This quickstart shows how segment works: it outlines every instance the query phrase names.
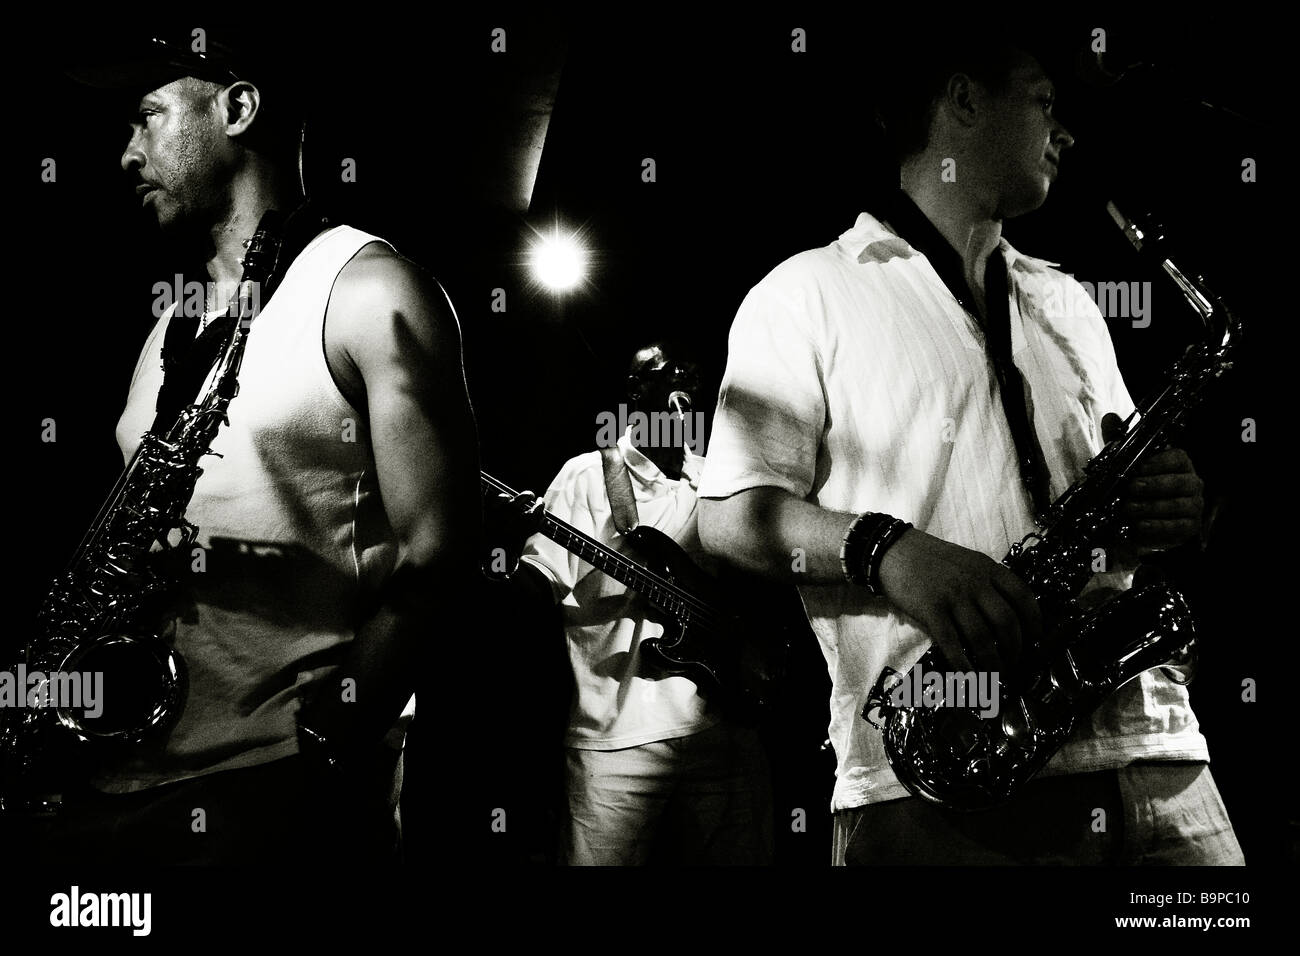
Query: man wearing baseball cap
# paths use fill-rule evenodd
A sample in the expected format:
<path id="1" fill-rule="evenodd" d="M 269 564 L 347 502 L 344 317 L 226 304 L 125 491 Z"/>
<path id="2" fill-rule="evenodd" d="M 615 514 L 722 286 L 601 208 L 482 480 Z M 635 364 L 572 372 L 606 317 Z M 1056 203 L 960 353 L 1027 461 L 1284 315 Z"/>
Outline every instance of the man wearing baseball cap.
<path id="1" fill-rule="evenodd" d="M 187 298 L 164 313 L 143 345 L 116 436 L 128 462 L 148 429 L 162 434 L 209 387 L 212 359 L 237 328 L 229 304 L 242 278 L 244 250 L 270 209 L 287 217 L 276 285 L 249 328 L 237 390 L 189 500 L 185 519 L 198 527 L 201 562 L 185 553 L 162 628 L 189 671 L 189 692 L 179 718 L 164 732 L 126 751 L 103 754 L 88 784 L 68 791 L 53 837 L 75 858 L 96 862 L 229 863 L 288 853 L 299 859 L 393 861 L 399 850 L 393 807 L 400 776 L 395 751 L 381 744 L 412 694 L 419 645 L 432 631 L 434 600 L 474 572 L 478 530 L 476 434 L 465 385 L 457 317 L 439 285 L 380 238 L 329 221 L 305 201 L 298 146 L 305 110 L 290 76 L 302 63 L 288 47 L 248 42 L 239 33 L 197 27 L 106 45 L 68 71 L 76 80 L 129 94 L 135 111 L 120 163 L 148 214 L 194 264 L 189 274 L 207 289 L 201 309 Z"/>

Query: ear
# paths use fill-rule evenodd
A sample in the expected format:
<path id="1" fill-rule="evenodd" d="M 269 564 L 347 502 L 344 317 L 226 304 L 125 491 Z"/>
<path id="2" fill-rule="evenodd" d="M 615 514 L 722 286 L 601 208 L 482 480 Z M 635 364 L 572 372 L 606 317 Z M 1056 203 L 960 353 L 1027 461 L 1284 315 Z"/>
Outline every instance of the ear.
<path id="1" fill-rule="evenodd" d="M 260 92 L 253 84 L 246 81 L 238 81 L 221 91 L 219 103 L 226 121 L 226 131 L 229 136 L 237 136 L 246 132 L 253 122 L 260 108 Z"/>
<path id="2" fill-rule="evenodd" d="M 982 87 L 969 76 L 963 73 L 956 73 L 950 77 L 944 91 L 941 106 L 956 122 L 963 126 L 974 126 L 981 100 Z"/>

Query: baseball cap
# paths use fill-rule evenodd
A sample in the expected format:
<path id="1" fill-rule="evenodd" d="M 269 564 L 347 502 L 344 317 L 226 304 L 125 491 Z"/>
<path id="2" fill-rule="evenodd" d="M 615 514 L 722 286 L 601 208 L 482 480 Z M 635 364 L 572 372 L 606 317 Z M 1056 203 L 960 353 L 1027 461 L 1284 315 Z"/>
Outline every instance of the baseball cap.
<path id="1" fill-rule="evenodd" d="M 264 31 L 256 32 L 247 26 L 236 28 L 217 25 L 176 28 L 136 29 L 86 37 L 70 51 L 64 70 L 71 79 L 90 87 L 142 94 L 186 76 L 226 84 L 242 80 L 271 87 L 284 94 L 292 95 L 291 71 L 279 65 L 287 61 L 284 48 Z"/>

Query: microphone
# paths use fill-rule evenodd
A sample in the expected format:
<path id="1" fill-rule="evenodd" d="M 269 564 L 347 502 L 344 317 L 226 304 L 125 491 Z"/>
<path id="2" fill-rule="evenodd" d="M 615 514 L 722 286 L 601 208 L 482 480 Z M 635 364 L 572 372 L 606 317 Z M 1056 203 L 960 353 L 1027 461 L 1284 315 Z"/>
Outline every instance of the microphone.
<path id="1" fill-rule="evenodd" d="M 1168 69 L 1168 60 L 1162 59 L 1166 66 L 1159 69 L 1149 59 L 1132 59 L 1132 54 L 1122 55 L 1106 52 L 1097 53 L 1086 47 L 1077 53 L 1075 65 L 1076 78 L 1089 87 L 1099 90 L 1109 90 L 1130 76 L 1141 76 L 1149 83 L 1152 90 L 1175 100 L 1184 105 L 1188 105 L 1255 126 L 1265 125 L 1259 120 L 1190 92 L 1185 83 L 1177 83 L 1178 69 Z M 1162 58 L 1168 55 L 1168 51 L 1158 51 Z"/>
<path id="2" fill-rule="evenodd" d="M 675 412 L 684 420 L 692 409 L 692 400 L 690 396 L 687 392 L 681 390 L 677 390 L 670 393 L 667 400 L 670 409 Z"/>
<path id="3" fill-rule="evenodd" d="M 1095 52 L 1088 47 L 1079 51 L 1076 57 L 1076 77 L 1090 87 L 1101 89 L 1113 87 L 1132 73 L 1153 70 L 1155 65 L 1145 60 L 1136 59 L 1107 52 Z"/>

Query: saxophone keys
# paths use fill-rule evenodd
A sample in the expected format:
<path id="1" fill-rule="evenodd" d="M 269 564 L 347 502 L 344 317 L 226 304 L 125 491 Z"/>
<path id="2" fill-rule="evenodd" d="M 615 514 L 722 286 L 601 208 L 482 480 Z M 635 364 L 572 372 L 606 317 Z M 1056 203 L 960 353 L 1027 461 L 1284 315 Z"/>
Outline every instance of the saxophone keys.
<path id="1" fill-rule="evenodd" d="M 1004 710 L 1000 722 L 1001 728 L 1007 739 L 1021 749 L 1028 749 L 1032 744 L 1034 736 L 1033 722 L 1022 698 L 1013 698 L 1014 707 Z"/>

